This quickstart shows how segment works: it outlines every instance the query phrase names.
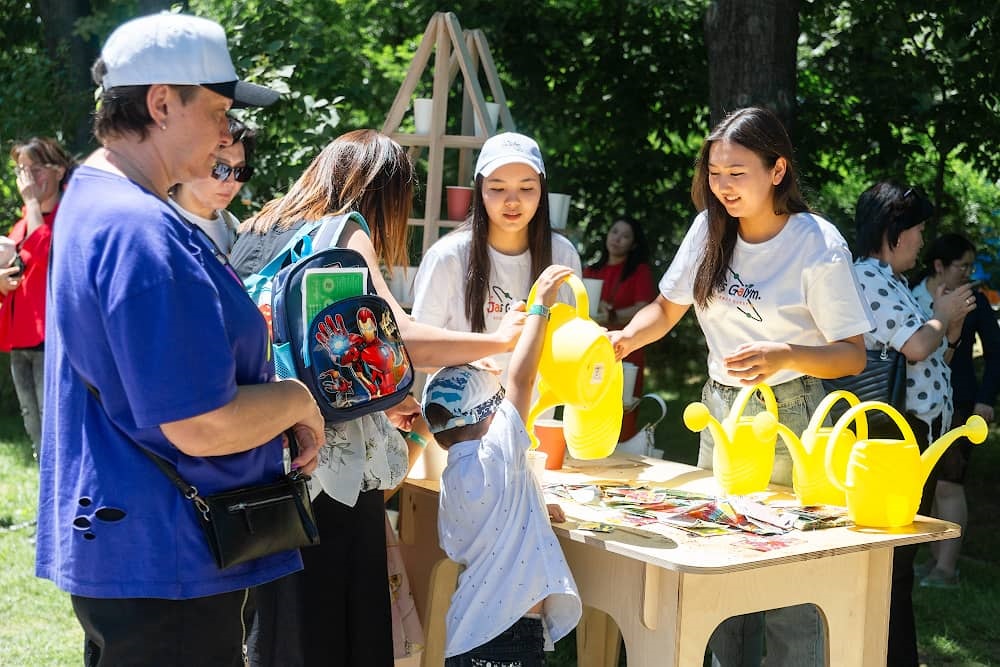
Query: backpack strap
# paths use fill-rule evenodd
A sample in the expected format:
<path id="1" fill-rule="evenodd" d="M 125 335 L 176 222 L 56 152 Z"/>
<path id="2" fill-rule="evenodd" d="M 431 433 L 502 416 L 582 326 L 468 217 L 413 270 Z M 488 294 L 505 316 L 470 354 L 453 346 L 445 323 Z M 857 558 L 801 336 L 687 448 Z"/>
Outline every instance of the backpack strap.
<path id="1" fill-rule="evenodd" d="M 361 214 L 355 211 L 353 211 L 339 215 L 325 217 L 320 221 L 322 225 L 313 242 L 314 246 L 319 250 L 335 246 L 338 242 L 345 226 L 348 221 L 353 221 L 358 224 L 367 236 L 371 237 L 370 229 L 367 223 Z"/>
<path id="2" fill-rule="evenodd" d="M 263 277 L 269 279 L 273 278 L 286 263 L 287 259 L 291 256 L 291 264 L 303 257 L 311 254 L 313 241 L 311 233 L 324 224 L 325 218 L 318 220 L 304 223 L 278 253 L 252 277 L 258 278 Z M 302 244 L 301 250 L 296 249 L 301 242 Z"/>

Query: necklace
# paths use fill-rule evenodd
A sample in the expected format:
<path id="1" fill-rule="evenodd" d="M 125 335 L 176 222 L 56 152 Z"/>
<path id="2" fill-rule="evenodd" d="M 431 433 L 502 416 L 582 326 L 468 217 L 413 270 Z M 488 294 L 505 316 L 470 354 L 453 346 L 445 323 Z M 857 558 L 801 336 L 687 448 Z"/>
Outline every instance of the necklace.
<path id="1" fill-rule="evenodd" d="M 150 179 L 146 176 L 144 172 L 136 166 L 134 162 L 124 154 L 106 145 L 105 144 L 104 149 L 108 154 L 112 155 L 117 159 L 113 162 L 105 157 L 109 163 L 116 167 L 130 180 L 141 186 L 159 198 L 165 201 L 167 200 L 166 193 L 161 194 Z"/>

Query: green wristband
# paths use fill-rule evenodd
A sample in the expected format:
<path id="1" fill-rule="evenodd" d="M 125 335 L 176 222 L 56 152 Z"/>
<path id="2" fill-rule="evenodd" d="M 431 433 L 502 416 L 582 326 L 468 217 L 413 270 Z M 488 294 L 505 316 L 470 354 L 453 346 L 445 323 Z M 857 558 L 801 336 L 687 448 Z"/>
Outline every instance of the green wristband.
<path id="1" fill-rule="evenodd" d="M 428 444 L 428 440 L 418 433 L 414 431 L 408 431 L 406 437 L 410 440 L 422 448 L 426 448 Z"/>
<path id="2" fill-rule="evenodd" d="M 541 304 L 537 304 L 537 303 L 530 306 L 527 311 L 527 315 L 538 315 L 543 317 L 547 320 L 551 319 L 550 318 L 550 308 Z"/>

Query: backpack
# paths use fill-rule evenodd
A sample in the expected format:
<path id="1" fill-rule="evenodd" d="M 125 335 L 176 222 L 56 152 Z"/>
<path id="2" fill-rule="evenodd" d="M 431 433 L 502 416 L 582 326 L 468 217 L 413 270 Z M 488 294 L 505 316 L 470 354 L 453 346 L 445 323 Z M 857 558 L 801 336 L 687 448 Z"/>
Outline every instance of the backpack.
<path id="1" fill-rule="evenodd" d="M 389 303 L 375 293 L 370 275 L 362 280 L 368 269 L 365 259 L 354 250 L 327 246 L 338 239 L 347 221 L 354 220 L 369 234 L 368 226 L 360 214 L 352 212 L 304 224 L 267 265 L 244 281 L 244 285 L 269 324 L 276 375 L 280 378 L 297 378 L 309 388 L 327 422 L 342 422 L 391 407 L 407 397 L 414 380 L 414 372 Z M 348 283 L 354 283 L 358 293 L 351 296 L 323 298 L 322 291 L 312 301 L 304 297 L 304 285 L 320 287 L 327 284 L 324 269 L 346 272 Z"/>

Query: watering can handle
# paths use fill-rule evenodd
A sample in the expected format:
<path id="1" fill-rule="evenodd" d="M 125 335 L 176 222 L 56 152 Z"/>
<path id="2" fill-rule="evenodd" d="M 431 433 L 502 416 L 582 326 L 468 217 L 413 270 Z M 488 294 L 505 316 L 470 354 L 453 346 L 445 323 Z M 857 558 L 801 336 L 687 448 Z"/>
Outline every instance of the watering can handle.
<path id="1" fill-rule="evenodd" d="M 568 274 L 564 280 L 573 290 L 575 297 L 577 316 L 583 319 L 590 319 L 589 314 L 589 297 L 585 287 L 581 279 L 574 274 Z M 536 287 L 533 283 L 525 306 L 528 308 L 535 302 L 536 296 Z"/>
<path id="2" fill-rule="evenodd" d="M 865 401 L 857 404 L 847 410 L 834 425 L 828 438 L 829 443 L 836 443 L 849 424 L 857 420 L 857 439 L 855 443 L 866 440 L 868 436 L 866 418 L 862 415 L 869 411 L 880 410 L 892 419 L 900 430 L 904 437 L 901 443 L 906 444 L 917 444 L 911 427 L 900 412 L 891 406 L 881 401 Z M 838 475 L 833 464 L 833 453 L 836 448 L 831 446 L 826 449 L 825 464 L 828 476 L 835 487 L 842 491 L 846 492 L 846 479 Z"/>
<path id="3" fill-rule="evenodd" d="M 815 433 L 821 428 L 833 406 L 840 400 L 844 400 L 848 402 L 850 407 L 858 405 L 861 401 L 853 393 L 843 390 L 834 390 L 825 397 L 817 407 L 813 414 L 807 427 L 807 432 L 811 433 Z"/>
<path id="4" fill-rule="evenodd" d="M 760 383 L 752 386 L 744 387 L 737 396 L 730 410 L 730 415 L 741 415 L 745 409 L 748 402 L 755 392 L 759 390 L 763 398 L 766 410 L 771 412 L 776 418 L 778 414 L 777 403 L 772 389 L 766 384 Z"/>

